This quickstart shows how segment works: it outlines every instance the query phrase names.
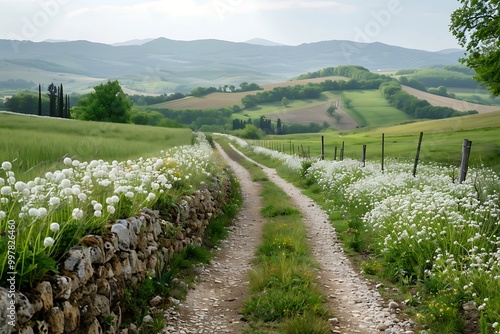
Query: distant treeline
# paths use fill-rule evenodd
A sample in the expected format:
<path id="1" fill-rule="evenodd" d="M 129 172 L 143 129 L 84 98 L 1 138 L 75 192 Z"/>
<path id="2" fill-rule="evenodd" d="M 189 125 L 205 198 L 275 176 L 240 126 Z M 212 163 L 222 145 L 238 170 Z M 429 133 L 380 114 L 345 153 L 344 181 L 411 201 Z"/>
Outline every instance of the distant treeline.
<path id="1" fill-rule="evenodd" d="M 134 104 L 138 106 L 144 106 L 151 105 L 168 102 L 186 97 L 186 94 L 180 93 L 174 93 L 172 94 L 164 94 L 156 96 L 136 95 L 129 95 L 129 98 L 133 100 Z"/>
<path id="2" fill-rule="evenodd" d="M 169 119 L 188 126 L 194 130 L 200 130 L 205 125 L 211 126 L 215 125 L 222 126 L 226 126 L 230 123 L 230 118 L 233 112 L 233 108 L 217 108 L 215 109 L 198 109 L 180 110 L 160 109 L 156 110 L 165 117 Z"/>
<path id="3" fill-rule="evenodd" d="M 129 95 L 136 105 L 140 106 L 144 106 L 158 104 L 180 99 L 184 98 L 188 96 L 200 97 L 205 96 L 212 93 L 219 92 L 229 93 L 242 92 L 253 91 L 258 90 L 262 90 L 262 87 L 255 83 L 242 82 L 239 87 L 232 85 L 226 85 L 217 87 L 196 87 L 192 89 L 190 93 L 180 93 L 164 94 L 156 96 L 133 95 Z"/>
<path id="4" fill-rule="evenodd" d="M 260 129 L 263 133 L 281 135 L 299 133 L 317 133 L 329 127 L 327 123 L 320 125 L 316 123 L 311 123 L 307 125 L 295 124 L 289 124 L 285 125 L 278 117 L 275 124 L 264 116 L 262 116 L 258 119 L 254 119 L 248 118 L 247 121 L 236 119 L 233 120 L 233 130 L 236 131 L 243 130 L 238 133 L 245 138 L 251 138 L 256 139 L 259 135 L 251 128 L 253 127 Z"/>
<path id="5" fill-rule="evenodd" d="M 474 70 L 462 65 L 449 65 L 442 68 L 435 67 L 420 69 L 405 69 L 399 70 L 394 74 L 402 76 L 408 76 L 412 84 L 418 81 L 420 88 L 412 86 L 413 87 L 425 91 L 427 90 L 421 88 L 422 86 L 426 88 L 443 86 L 448 87 L 464 88 L 475 89 L 479 87 L 478 82 L 472 77 L 476 75 Z"/>
<path id="6" fill-rule="evenodd" d="M 420 118 L 437 119 L 461 116 L 473 114 L 477 114 L 479 112 L 473 110 L 464 112 L 461 112 L 451 108 L 447 107 L 433 106 L 425 100 L 420 99 L 404 91 L 399 83 L 395 81 L 391 81 L 383 84 L 380 86 L 380 90 L 384 96 L 389 102 L 391 105 L 404 112 L 414 118 Z"/>
<path id="7" fill-rule="evenodd" d="M 357 80 L 367 80 L 367 81 L 383 79 L 386 80 L 390 79 L 389 77 L 371 72 L 367 69 L 365 67 L 353 65 L 343 65 L 336 67 L 329 67 L 322 69 L 318 71 L 310 72 L 298 76 L 296 80 L 301 80 L 308 79 L 325 77 L 334 76 L 341 76 Z"/>
<path id="8" fill-rule="evenodd" d="M 39 96 L 36 94 L 23 92 L 6 99 L 3 107 L 7 110 L 19 113 L 30 114 L 37 114 L 38 110 Z M 50 100 L 48 96 L 42 94 L 42 110 L 44 111 L 42 115 L 49 115 Z"/>
<path id="9" fill-rule="evenodd" d="M 70 118 L 70 107 L 71 103 L 69 95 L 64 94 L 62 83 L 58 87 L 52 83 L 47 88 L 48 94 L 42 94 L 42 89 L 40 83 L 38 86 L 38 94 L 34 94 L 30 91 L 22 92 L 6 99 L 6 101 L 0 107 L 13 112 L 43 116 Z"/>
<path id="10" fill-rule="evenodd" d="M 31 89 L 35 87 L 37 86 L 34 82 L 30 81 L 29 82 L 25 80 L 21 79 L 11 79 L 4 81 L 0 81 L 0 88 L 3 89 Z"/>

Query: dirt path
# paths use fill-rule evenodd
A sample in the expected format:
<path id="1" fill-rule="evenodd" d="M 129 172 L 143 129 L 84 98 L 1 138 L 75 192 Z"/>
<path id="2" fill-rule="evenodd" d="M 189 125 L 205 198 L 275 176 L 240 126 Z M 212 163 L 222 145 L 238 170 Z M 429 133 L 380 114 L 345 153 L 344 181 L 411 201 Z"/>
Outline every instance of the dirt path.
<path id="1" fill-rule="evenodd" d="M 247 171 L 231 159 L 219 148 L 240 181 L 244 197 L 244 207 L 237 219 L 230 236 L 226 243 L 222 246 L 213 266 L 202 272 L 202 283 L 189 293 L 186 301 L 180 308 L 180 314 L 174 311 L 166 315 L 170 326 L 165 333 L 240 333 L 244 325 L 240 320 L 239 311 L 247 294 L 248 283 L 246 273 L 250 267 L 250 263 L 261 237 L 260 230 L 263 220 L 260 214 L 260 187 L 250 177 Z M 308 229 L 308 238 L 312 251 L 320 265 L 317 275 L 317 281 L 327 297 L 328 307 L 335 316 L 332 320 L 333 329 L 332 333 L 343 334 L 359 333 L 363 334 L 382 333 L 412 333 L 413 322 L 401 318 L 399 306 L 395 303 L 385 303 L 376 290 L 354 270 L 344 253 L 335 231 L 329 222 L 327 214 L 310 199 L 302 194 L 300 190 L 277 175 L 275 170 L 261 166 L 270 179 L 283 189 L 291 198 L 293 202 L 302 212 L 304 221 Z M 242 160 L 242 155 L 234 157 Z"/>
<path id="2" fill-rule="evenodd" d="M 248 295 L 248 282 L 247 272 L 251 267 L 251 261 L 261 240 L 261 230 L 263 219 L 260 213 L 261 206 L 260 185 L 252 180 L 248 171 L 232 159 L 219 147 L 219 151 L 232 169 L 240 182 L 243 195 L 243 207 L 230 230 L 229 238 L 223 241 L 210 267 L 204 269 L 200 276 L 201 282 L 192 290 L 188 294 L 186 301 L 181 304 L 178 310 L 169 310 L 166 315 L 167 327 L 163 333 L 198 334 L 241 333 L 245 322 L 240 321 L 241 316 L 238 312 L 242 309 L 244 301 Z M 234 159 L 242 159 L 237 154 Z"/>

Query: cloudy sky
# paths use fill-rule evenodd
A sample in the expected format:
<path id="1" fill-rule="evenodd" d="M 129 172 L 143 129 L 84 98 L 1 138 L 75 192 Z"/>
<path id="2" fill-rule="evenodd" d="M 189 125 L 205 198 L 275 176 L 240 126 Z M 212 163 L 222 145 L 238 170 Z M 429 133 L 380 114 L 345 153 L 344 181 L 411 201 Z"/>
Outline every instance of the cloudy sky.
<path id="1" fill-rule="evenodd" d="M 410 48 L 434 51 L 459 47 L 448 29 L 451 13 L 460 6 L 458 0 L 256 0 L 0 0 L 0 39 L 18 39 L 38 41 L 50 40 L 88 40 L 97 42 L 110 43 L 139 39 L 163 37 L 180 40 L 219 39 L 240 42 L 255 38 L 262 38 L 289 45 L 337 39 L 365 42 L 378 42 Z"/>

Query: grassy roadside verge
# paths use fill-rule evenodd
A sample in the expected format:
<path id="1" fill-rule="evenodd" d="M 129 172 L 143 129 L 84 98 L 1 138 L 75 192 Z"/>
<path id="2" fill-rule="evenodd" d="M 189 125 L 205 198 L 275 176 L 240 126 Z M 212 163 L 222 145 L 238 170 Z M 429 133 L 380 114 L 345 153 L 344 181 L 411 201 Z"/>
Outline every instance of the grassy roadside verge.
<path id="1" fill-rule="evenodd" d="M 263 228 L 263 240 L 257 250 L 253 268 L 249 273 L 250 289 L 250 296 L 245 302 L 243 313 L 248 322 L 248 326 L 245 330 L 246 334 L 269 333 L 312 333 L 322 334 L 331 332 L 331 326 L 328 321 L 329 315 L 323 305 L 324 297 L 315 281 L 316 262 L 310 252 L 306 237 L 306 230 L 301 218 L 300 211 L 293 207 L 286 193 L 272 182 L 268 178 L 258 166 L 244 159 L 231 149 L 229 145 L 222 143 L 224 150 L 233 157 L 249 171 L 253 179 L 262 184 L 262 199 L 265 206 L 261 209 L 266 221 Z"/>

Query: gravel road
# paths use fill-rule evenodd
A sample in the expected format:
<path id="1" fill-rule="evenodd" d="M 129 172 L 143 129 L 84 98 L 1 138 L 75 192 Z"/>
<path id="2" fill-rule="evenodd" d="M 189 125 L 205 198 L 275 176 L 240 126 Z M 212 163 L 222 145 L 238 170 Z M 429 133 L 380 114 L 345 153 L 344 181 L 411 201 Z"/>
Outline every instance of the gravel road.
<path id="1" fill-rule="evenodd" d="M 241 333 L 245 324 L 239 312 L 248 293 L 247 271 L 251 268 L 251 261 L 261 240 L 261 228 L 264 220 L 260 213 L 260 185 L 252 180 L 249 173 L 219 147 L 219 150 L 240 181 L 244 199 L 243 208 L 232 226 L 229 238 L 221 244 L 212 265 L 201 270 L 200 276 L 201 281 L 188 295 L 186 300 L 177 307 L 166 311 L 165 316 L 168 324 L 163 333 Z M 270 179 L 283 189 L 302 213 L 312 251 L 320 266 L 317 275 L 317 280 L 326 297 L 328 307 L 335 318 L 331 319 L 333 333 L 349 334 L 353 333 L 370 334 L 375 333 L 408 334 L 415 333 L 413 321 L 402 318 L 398 303 L 384 301 L 375 287 L 359 275 L 346 256 L 326 213 L 310 199 L 302 194 L 300 190 L 277 175 L 276 170 L 261 166 Z M 243 158 L 231 156 L 237 160 Z"/>

